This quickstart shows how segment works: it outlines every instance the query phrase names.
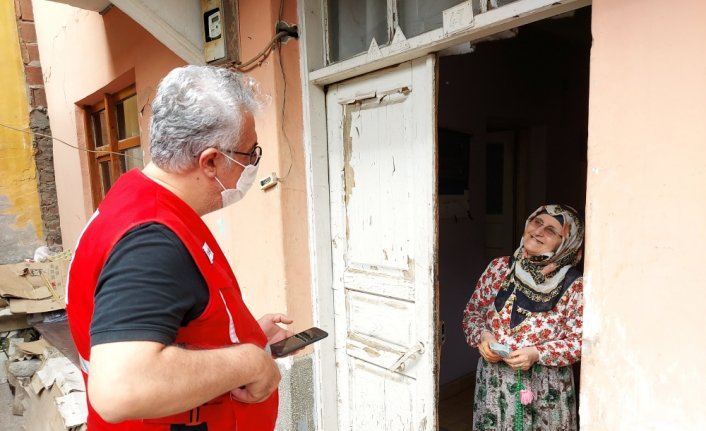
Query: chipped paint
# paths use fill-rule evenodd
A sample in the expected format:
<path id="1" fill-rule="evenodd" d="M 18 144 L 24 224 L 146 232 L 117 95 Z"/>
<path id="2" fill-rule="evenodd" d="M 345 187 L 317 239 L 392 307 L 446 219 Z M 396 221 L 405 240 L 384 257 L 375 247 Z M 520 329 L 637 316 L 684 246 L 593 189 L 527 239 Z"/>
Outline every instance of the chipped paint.
<path id="1" fill-rule="evenodd" d="M 344 163 L 343 167 L 344 175 L 344 201 L 347 205 L 349 203 L 352 192 L 355 187 L 355 173 L 351 164 L 353 135 L 351 134 L 352 116 L 353 112 L 360 110 L 359 106 L 350 104 L 343 107 L 343 147 Z M 359 133 L 356 126 L 357 133 Z"/>
<path id="2" fill-rule="evenodd" d="M 377 305 L 383 303 L 387 307 L 398 309 L 407 309 L 408 306 L 403 303 L 401 303 L 398 299 L 392 298 L 373 296 L 361 296 L 355 300 L 359 302 L 364 302 Z M 373 315 L 369 317 L 374 317 Z"/>
<path id="3" fill-rule="evenodd" d="M 0 204 L 0 237 L 4 239 L 0 249 L 0 262 L 10 262 L 33 256 L 34 249 L 43 244 L 43 231 L 40 207 L 37 174 L 34 160 L 31 135 L 6 128 L 0 128 Z M 0 86 L 3 90 L 3 96 L 0 100 L 0 114 L 3 124 L 20 129 L 27 129 L 29 125 L 29 106 L 17 31 L 13 2 L 2 2 L 0 9 L 0 58 L 4 59 L 1 67 Z"/>
<path id="4" fill-rule="evenodd" d="M 377 341 L 368 337 L 360 335 L 361 334 L 351 333 L 348 338 L 352 341 L 365 345 L 365 348 L 360 348 L 360 350 L 365 350 L 370 349 L 375 352 L 374 355 L 379 356 L 384 352 L 386 353 L 399 354 L 399 351 L 393 349 L 388 345 Z M 357 349 L 359 348 L 356 344 L 348 343 L 346 348 L 353 349 Z"/>
<path id="5" fill-rule="evenodd" d="M 415 271 L 415 260 L 412 258 L 408 256 L 407 259 L 407 269 L 402 271 L 403 273 L 404 279 L 407 281 L 414 281 Z"/>
<path id="6" fill-rule="evenodd" d="M 329 170 L 331 213 L 331 237 L 338 241 L 332 250 L 334 289 L 334 307 L 339 429 L 425 429 L 435 422 L 436 377 L 438 373 L 434 305 L 435 274 L 432 254 L 424 251 L 427 243 L 434 249 L 437 235 L 429 198 L 435 195 L 431 183 L 418 178 L 434 178 L 434 124 L 423 119 L 433 118 L 433 89 L 434 59 L 429 58 L 383 70 L 371 77 L 335 85 L 327 92 Z M 370 413 L 359 416 L 359 410 Z"/>
<path id="7" fill-rule="evenodd" d="M 368 346 L 367 346 L 362 349 L 370 356 L 377 357 L 381 356 L 380 355 L 380 353 L 376 350 Z"/>

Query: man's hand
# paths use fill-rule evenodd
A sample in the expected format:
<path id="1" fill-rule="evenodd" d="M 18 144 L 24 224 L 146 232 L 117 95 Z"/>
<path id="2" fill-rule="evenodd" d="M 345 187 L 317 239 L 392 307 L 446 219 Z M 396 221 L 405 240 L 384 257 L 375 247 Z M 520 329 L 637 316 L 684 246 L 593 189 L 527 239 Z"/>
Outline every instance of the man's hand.
<path id="1" fill-rule="evenodd" d="M 525 371 L 527 370 L 538 361 L 539 357 L 539 351 L 533 346 L 519 349 L 514 351 L 504 360 L 508 365 L 514 369 L 519 369 Z"/>
<path id="2" fill-rule="evenodd" d="M 268 345 L 294 335 L 293 332 L 279 326 L 279 323 L 290 325 L 294 321 L 286 315 L 279 313 L 275 313 L 271 314 L 266 314 L 259 319 L 258 318 L 258 323 L 268 339 Z"/>
<path id="3" fill-rule="evenodd" d="M 496 338 L 488 331 L 483 331 L 481 335 L 481 342 L 478 347 L 481 355 L 484 359 L 490 363 L 495 363 L 499 362 L 502 358 L 497 354 L 493 352 L 490 348 L 490 342 L 497 342 Z"/>
<path id="4" fill-rule="evenodd" d="M 277 389 L 281 376 L 278 368 L 275 362 L 269 354 L 263 350 L 259 349 L 254 354 L 263 356 L 255 359 L 260 361 L 262 367 L 260 372 L 255 375 L 253 381 L 231 391 L 231 398 L 238 401 L 246 403 L 255 403 L 263 401 L 268 398 L 273 391 Z"/>

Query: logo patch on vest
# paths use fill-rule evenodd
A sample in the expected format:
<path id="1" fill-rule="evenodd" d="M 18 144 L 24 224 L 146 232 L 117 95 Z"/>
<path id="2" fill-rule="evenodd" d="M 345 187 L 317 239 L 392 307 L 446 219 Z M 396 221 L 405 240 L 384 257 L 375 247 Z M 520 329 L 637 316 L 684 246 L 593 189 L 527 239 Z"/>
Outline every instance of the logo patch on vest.
<path id="1" fill-rule="evenodd" d="M 205 253 L 207 256 L 211 264 L 213 264 L 214 258 L 214 254 L 210 248 L 205 242 L 202 248 Z"/>

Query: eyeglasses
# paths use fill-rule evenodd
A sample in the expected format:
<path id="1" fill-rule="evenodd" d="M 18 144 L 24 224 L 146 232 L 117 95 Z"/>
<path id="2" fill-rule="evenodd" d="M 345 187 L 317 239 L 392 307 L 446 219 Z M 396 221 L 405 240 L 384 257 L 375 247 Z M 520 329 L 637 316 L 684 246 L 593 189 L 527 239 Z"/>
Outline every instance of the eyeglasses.
<path id="1" fill-rule="evenodd" d="M 262 156 L 262 148 L 256 143 L 250 152 L 242 152 L 231 150 L 221 150 L 224 152 L 231 154 L 235 154 L 249 157 L 249 164 L 256 166 L 259 162 Z"/>
<path id="2" fill-rule="evenodd" d="M 534 229 L 539 230 L 543 229 L 547 236 L 552 239 L 563 238 L 561 234 L 559 234 L 554 226 L 548 225 L 546 227 L 544 222 L 541 218 L 536 217 L 530 221 L 530 224 Z"/>

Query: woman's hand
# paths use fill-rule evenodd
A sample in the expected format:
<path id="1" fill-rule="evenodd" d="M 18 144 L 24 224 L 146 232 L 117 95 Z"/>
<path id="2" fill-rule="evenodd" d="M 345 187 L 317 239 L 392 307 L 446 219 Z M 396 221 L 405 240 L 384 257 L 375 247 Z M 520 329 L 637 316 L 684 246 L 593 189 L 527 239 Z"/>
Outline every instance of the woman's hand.
<path id="1" fill-rule="evenodd" d="M 479 345 L 479 351 L 481 355 L 484 359 L 490 363 L 495 363 L 499 362 L 502 358 L 497 354 L 493 352 L 490 348 L 490 342 L 497 342 L 496 338 L 488 331 L 483 331 L 481 334 L 481 342 Z"/>
<path id="2" fill-rule="evenodd" d="M 539 360 L 539 351 L 533 346 L 519 349 L 514 351 L 506 358 L 504 360 L 511 368 L 526 371 Z"/>
<path id="3" fill-rule="evenodd" d="M 258 319 L 258 323 L 261 328 L 267 337 L 268 345 L 294 335 L 293 332 L 279 326 L 278 323 L 287 324 L 287 325 L 293 323 L 292 319 L 285 315 L 280 313 L 276 313 L 272 314 L 267 314 Z"/>

